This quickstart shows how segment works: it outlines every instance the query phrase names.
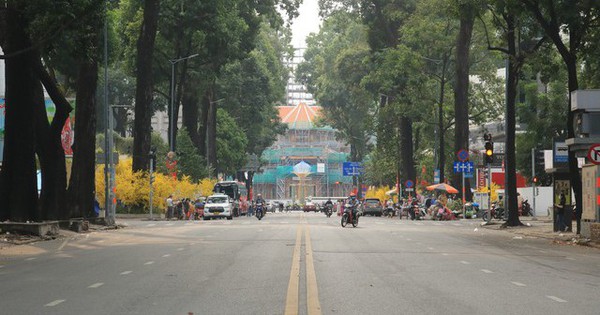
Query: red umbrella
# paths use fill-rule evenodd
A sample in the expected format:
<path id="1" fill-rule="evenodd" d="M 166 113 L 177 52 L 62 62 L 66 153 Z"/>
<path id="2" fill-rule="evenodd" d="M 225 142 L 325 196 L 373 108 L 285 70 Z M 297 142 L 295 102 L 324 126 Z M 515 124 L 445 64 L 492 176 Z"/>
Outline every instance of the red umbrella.
<path id="1" fill-rule="evenodd" d="M 441 184 L 437 184 L 431 185 L 426 187 L 426 189 L 430 191 L 435 190 L 444 191 L 448 193 L 454 194 L 458 193 L 458 190 L 455 188 L 449 185 L 444 183 L 439 183 Z"/>

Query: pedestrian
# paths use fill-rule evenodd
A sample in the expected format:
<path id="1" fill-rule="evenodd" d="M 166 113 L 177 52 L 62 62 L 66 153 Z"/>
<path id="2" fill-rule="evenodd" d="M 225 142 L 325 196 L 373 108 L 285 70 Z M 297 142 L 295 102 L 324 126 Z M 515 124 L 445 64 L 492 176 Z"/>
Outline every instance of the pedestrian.
<path id="1" fill-rule="evenodd" d="M 522 197 L 520 193 L 517 193 L 517 197 L 518 209 L 519 215 L 522 215 L 523 205 L 524 198 Z"/>
<path id="2" fill-rule="evenodd" d="M 565 220 L 566 197 L 564 192 L 561 192 L 560 196 L 559 197 L 559 202 L 557 206 L 557 215 L 558 227 L 559 231 L 563 232 L 567 231 L 567 226 Z"/>
<path id="3" fill-rule="evenodd" d="M 169 195 L 167 199 L 166 198 L 167 212 L 167 218 L 168 220 L 172 218 L 173 214 L 173 207 L 174 207 L 172 195 Z"/>

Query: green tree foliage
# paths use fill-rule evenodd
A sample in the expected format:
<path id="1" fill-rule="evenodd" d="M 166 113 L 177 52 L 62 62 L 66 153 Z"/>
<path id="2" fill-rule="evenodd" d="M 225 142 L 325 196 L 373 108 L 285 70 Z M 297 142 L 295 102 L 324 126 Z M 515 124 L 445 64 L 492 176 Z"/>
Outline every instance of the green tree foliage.
<path id="1" fill-rule="evenodd" d="M 248 139 L 243 131 L 232 117 L 223 109 L 217 109 L 217 156 L 219 169 L 218 170 L 219 173 L 223 173 L 228 175 L 232 175 L 244 165 L 246 161 L 246 154 L 245 150 L 247 147 Z"/>
<path id="2" fill-rule="evenodd" d="M 206 162 L 199 153 L 197 149 L 192 142 L 188 132 L 184 126 L 179 131 L 177 136 L 178 140 L 177 157 L 178 162 L 177 166 L 178 170 L 178 177 L 185 176 L 189 176 L 194 183 L 208 176 L 207 166 Z M 158 154 L 160 157 L 160 150 Z"/>
<path id="3" fill-rule="evenodd" d="M 351 161 L 360 161 L 366 156 L 373 123 L 371 119 L 375 109 L 376 99 L 364 86 L 362 82 L 364 77 L 370 73 L 369 50 L 366 30 L 355 16 L 341 12 L 337 12 L 326 20 L 319 34 L 313 34 L 307 39 L 308 47 L 304 57 L 306 61 L 298 66 L 297 77 L 306 84 L 324 110 L 324 122 L 339 131 L 338 137 L 351 145 Z"/>
<path id="4" fill-rule="evenodd" d="M 283 100 L 288 74 L 281 61 L 288 55 L 284 38 L 280 38 L 276 31 L 264 22 L 261 26 L 261 31 L 257 37 L 256 48 L 249 53 L 245 58 L 231 62 L 224 66 L 223 70 L 217 81 L 217 91 L 223 98 L 222 106 L 235 120 L 237 124 L 244 132 L 248 140 L 248 144 L 244 151 L 250 154 L 261 155 L 263 150 L 268 147 L 275 141 L 278 134 L 283 134 L 286 125 L 280 123 L 278 112 L 274 105 Z"/>

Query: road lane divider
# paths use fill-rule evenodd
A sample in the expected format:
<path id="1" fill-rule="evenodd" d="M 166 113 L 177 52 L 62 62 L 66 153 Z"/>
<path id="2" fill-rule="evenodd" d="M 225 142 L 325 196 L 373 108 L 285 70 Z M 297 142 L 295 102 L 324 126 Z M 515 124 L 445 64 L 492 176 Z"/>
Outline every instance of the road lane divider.
<path id="1" fill-rule="evenodd" d="M 314 265 L 312 246 L 310 235 L 310 230 L 308 226 L 309 225 L 305 225 L 305 240 L 306 260 L 307 302 L 307 311 L 308 315 L 321 315 L 321 308 L 318 296 L 318 291 L 317 280 Z"/>
<path id="2" fill-rule="evenodd" d="M 296 233 L 296 239 L 292 259 L 292 263 L 289 280 L 286 301 L 285 311 L 285 315 L 298 315 L 299 291 L 300 269 L 300 257 L 302 237 L 302 231 L 301 226 L 297 226 Z"/>

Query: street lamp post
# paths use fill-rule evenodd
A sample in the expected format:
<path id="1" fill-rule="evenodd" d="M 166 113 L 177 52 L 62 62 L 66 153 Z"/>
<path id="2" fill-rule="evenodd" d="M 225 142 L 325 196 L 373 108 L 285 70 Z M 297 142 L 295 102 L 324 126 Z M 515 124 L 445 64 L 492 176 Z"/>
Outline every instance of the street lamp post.
<path id="1" fill-rule="evenodd" d="M 170 140 L 170 151 L 174 152 L 175 148 L 174 142 L 175 132 L 174 133 L 176 123 L 178 123 L 174 120 L 175 116 L 174 96 L 175 84 L 175 66 L 178 62 L 189 59 L 199 56 L 199 54 L 195 54 L 176 59 L 172 59 L 168 61 L 171 63 L 171 77 L 170 102 L 171 108 L 169 121 L 171 126 L 170 129 L 169 142 Z"/>

